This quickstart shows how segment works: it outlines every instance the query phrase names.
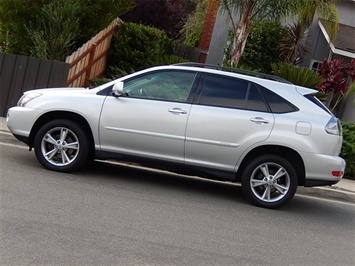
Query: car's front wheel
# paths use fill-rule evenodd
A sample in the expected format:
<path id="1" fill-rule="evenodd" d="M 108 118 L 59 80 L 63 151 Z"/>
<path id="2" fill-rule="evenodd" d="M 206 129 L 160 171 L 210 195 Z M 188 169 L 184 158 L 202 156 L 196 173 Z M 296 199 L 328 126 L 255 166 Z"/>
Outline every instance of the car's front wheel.
<path id="1" fill-rule="evenodd" d="M 82 128 L 70 120 L 58 119 L 49 122 L 43 125 L 37 133 L 35 138 L 34 145 L 36 157 L 41 164 L 48 169 L 63 172 L 70 172 L 79 168 L 87 161 L 89 154 L 89 142 L 87 136 Z"/>
<path id="2" fill-rule="evenodd" d="M 285 204 L 292 199 L 296 191 L 298 183 L 297 174 L 294 168 L 289 161 L 282 157 L 277 155 L 264 155 L 252 160 L 244 170 L 242 178 L 242 187 L 245 195 L 257 206 L 268 208 L 278 208 Z"/>

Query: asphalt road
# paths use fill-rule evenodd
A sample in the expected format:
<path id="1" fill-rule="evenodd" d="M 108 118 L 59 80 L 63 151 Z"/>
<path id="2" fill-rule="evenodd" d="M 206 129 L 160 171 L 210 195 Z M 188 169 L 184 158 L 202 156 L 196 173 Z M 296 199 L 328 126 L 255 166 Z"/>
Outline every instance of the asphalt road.
<path id="1" fill-rule="evenodd" d="M 355 204 L 306 197 L 298 195 L 286 206 L 277 210 L 268 210 L 252 206 L 245 200 L 240 186 L 125 166 L 98 162 L 91 163 L 85 170 L 72 174 L 62 174 L 46 170 L 38 164 L 33 153 L 7 133 L 0 132 L 0 191 L 1 195 L 0 216 L 0 265 L 272 265 L 355 265 Z"/>

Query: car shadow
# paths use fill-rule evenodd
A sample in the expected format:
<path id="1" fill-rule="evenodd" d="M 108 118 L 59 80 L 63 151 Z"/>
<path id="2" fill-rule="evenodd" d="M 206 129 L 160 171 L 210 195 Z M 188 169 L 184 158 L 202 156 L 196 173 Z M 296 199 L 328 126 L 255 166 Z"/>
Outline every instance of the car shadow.
<path id="1" fill-rule="evenodd" d="M 209 196 L 225 200 L 237 202 L 244 204 L 251 205 L 244 196 L 242 189 L 240 185 L 228 182 L 224 182 L 177 174 L 166 171 L 163 171 L 134 165 L 99 161 L 95 161 L 90 163 L 87 167 L 76 173 L 85 178 L 90 178 L 110 180 L 119 180 L 121 185 L 124 183 L 133 186 L 150 186 L 159 187 L 166 190 L 175 190 L 182 191 L 185 193 L 209 195 Z"/>

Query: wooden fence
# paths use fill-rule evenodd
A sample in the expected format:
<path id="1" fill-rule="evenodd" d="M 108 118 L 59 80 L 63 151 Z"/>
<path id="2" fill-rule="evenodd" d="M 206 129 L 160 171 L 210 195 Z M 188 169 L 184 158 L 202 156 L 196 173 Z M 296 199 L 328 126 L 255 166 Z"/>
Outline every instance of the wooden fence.
<path id="1" fill-rule="evenodd" d="M 24 91 L 37 88 L 60 87 L 66 86 L 69 69 L 69 64 L 57 61 L 47 60 L 24 56 L 11 54 L 0 53 L 0 116 L 6 116 L 8 108 L 15 106 L 18 100 Z"/>
<path id="2" fill-rule="evenodd" d="M 70 63 L 70 68 L 67 85 L 73 87 L 89 86 L 89 79 L 100 77 L 104 73 L 106 65 L 107 57 L 113 33 L 118 29 L 119 29 L 123 22 L 117 17 L 109 26 L 100 32 L 70 56 L 66 57 L 66 63 Z"/>

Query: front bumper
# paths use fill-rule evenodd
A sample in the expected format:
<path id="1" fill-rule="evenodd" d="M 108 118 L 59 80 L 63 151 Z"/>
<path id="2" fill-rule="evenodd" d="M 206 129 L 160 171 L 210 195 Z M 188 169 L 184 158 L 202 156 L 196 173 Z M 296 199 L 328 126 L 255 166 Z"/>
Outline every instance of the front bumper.
<path id="1" fill-rule="evenodd" d="M 6 121 L 7 126 L 11 133 L 18 139 L 28 144 L 28 140 L 30 135 L 31 130 L 34 124 L 40 115 L 40 110 L 31 108 L 21 107 L 16 106 L 9 109 L 7 114 Z"/>

